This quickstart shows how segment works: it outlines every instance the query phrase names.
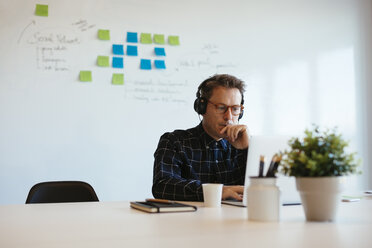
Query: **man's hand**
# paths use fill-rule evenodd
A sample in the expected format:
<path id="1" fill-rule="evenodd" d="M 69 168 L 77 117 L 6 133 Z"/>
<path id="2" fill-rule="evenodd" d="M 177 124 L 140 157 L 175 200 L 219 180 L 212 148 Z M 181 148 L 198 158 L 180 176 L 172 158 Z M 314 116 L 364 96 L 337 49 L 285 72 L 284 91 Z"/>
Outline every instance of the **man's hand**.
<path id="1" fill-rule="evenodd" d="M 244 192 L 244 186 L 223 186 L 222 197 L 223 200 L 228 198 L 232 198 L 238 200 L 242 200 L 242 196 Z"/>
<path id="2" fill-rule="evenodd" d="M 232 124 L 234 125 L 228 125 L 223 128 L 220 132 L 220 134 L 224 134 L 226 139 L 230 142 L 230 144 L 236 148 L 237 149 L 247 149 L 249 144 L 248 129 L 246 125 L 236 125 Z"/>

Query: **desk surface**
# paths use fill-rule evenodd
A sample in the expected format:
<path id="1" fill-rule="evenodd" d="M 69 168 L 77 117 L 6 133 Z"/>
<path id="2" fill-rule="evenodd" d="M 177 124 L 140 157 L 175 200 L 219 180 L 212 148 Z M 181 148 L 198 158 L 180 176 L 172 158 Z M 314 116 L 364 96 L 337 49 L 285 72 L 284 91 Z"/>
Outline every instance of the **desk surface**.
<path id="1" fill-rule="evenodd" d="M 331 223 L 306 222 L 303 211 L 301 206 L 286 206 L 281 208 L 281 221 L 268 223 L 248 221 L 246 208 L 223 205 L 220 209 L 204 208 L 202 203 L 195 203 L 199 208 L 197 212 L 183 213 L 148 214 L 129 207 L 129 202 L 102 202 L 80 203 L 44 204 L 16 205 L 0 205 L 0 247 L 65 247 L 165 247 L 309 247 L 372 247 L 372 200 L 363 199 L 359 202 L 341 203 L 336 221 Z"/>

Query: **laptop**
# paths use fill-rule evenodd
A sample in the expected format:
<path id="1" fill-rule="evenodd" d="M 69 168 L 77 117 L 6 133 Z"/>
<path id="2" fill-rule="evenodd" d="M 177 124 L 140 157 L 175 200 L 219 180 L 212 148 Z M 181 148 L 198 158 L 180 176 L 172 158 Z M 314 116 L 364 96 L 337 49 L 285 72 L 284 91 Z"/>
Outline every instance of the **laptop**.
<path id="1" fill-rule="evenodd" d="M 243 207 L 247 207 L 247 190 L 250 183 L 250 176 L 258 176 L 259 171 L 259 167 L 260 155 L 264 155 L 265 159 L 264 176 L 265 176 L 270 163 L 273 156 L 280 151 L 284 151 L 284 150 L 289 148 L 288 142 L 291 137 L 289 136 L 251 136 L 249 143 L 248 155 L 246 169 L 244 191 L 243 197 L 243 201 L 231 200 L 223 200 L 222 203 L 225 204 Z M 279 172 L 276 174 L 277 178 L 277 185 L 281 192 L 280 196 L 282 205 L 298 205 L 301 203 L 299 193 L 296 191 L 295 178 L 282 175 Z"/>

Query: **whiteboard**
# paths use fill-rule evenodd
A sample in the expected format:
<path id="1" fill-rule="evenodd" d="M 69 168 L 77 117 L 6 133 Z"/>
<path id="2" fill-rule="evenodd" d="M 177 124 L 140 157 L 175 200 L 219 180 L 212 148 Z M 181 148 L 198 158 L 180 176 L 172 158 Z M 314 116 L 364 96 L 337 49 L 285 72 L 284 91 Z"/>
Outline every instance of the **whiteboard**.
<path id="1" fill-rule="evenodd" d="M 195 127 L 201 120 L 193 110 L 196 90 L 201 81 L 216 73 L 230 73 L 247 82 L 245 117 L 240 122 L 247 124 L 254 134 L 281 134 L 296 133 L 312 122 L 325 122 L 330 113 L 341 110 L 355 116 L 355 99 L 349 95 L 355 84 L 349 67 L 353 62 L 352 48 L 356 16 L 352 0 L 335 5 L 330 1 L 284 1 L 279 5 L 272 1 L 205 1 L 95 0 L 36 1 L 24 0 L 10 1 L 0 0 L 0 203 L 23 203 L 30 187 L 37 182 L 53 180 L 82 180 L 91 183 L 101 200 L 109 201 L 142 199 L 151 196 L 153 157 L 159 138 L 164 132 Z M 134 45 L 125 41 L 127 32 L 175 35 L 180 37 L 180 46 L 138 43 L 138 57 L 124 56 L 124 69 L 104 67 L 97 66 L 97 55 L 113 57 L 112 44 Z M 155 60 L 154 47 L 165 47 L 166 69 L 140 70 L 140 59 Z M 333 82 L 338 83 L 340 70 L 342 79 L 338 97 L 347 96 L 344 103 L 324 106 L 321 101 L 329 96 Z M 321 58 L 342 61 L 326 77 L 329 88 L 322 84 L 321 71 L 328 71 L 329 63 L 319 63 Z M 351 137 L 355 134 L 355 119 L 345 120 L 337 117 L 332 124 L 341 125 Z M 35 5 L 44 3 L 49 6 L 49 17 L 35 16 Z M 79 73 L 82 69 L 92 71 L 92 82 L 79 82 Z M 111 83 L 113 73 L 124 73 L 124 85 L 115 85 Z M 110 41 L 97 39 L 98 29 L 110 29 Z M 294 77 L 292 71 L 298 72 Z"/>

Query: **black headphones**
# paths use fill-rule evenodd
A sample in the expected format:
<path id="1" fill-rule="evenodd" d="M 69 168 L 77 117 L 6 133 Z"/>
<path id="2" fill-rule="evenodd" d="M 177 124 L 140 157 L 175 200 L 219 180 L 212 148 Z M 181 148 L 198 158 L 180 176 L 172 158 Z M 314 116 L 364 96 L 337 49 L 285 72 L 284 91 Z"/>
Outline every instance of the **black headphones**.
<path id="1" fill-rule="evenodd" d="M 208 101 L 209 100 L 204 97 L 201 97 L 201 93 L 208 82 L 213 81 L 215 80 L 210 78 L 209 78 L 205 80 L 199 85 L 196 95 L 196 97 L 197 97 L 194 102 L 194 109 L 198 114 L 202 115 L 206 113 L 206 112 Z M 245 110 L 242 110 L 238 118 L 239 121 L 243 116 Z M 245 95 L 241 94 L 242 96 L 241 105 L 245 104 L 244 103 L 244 96 Z"/>

